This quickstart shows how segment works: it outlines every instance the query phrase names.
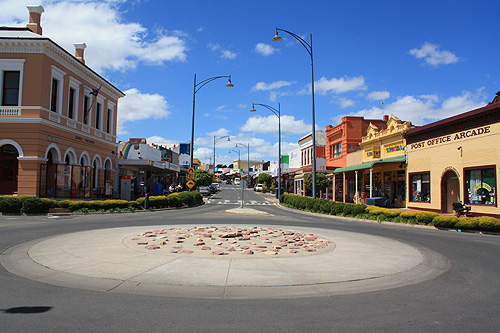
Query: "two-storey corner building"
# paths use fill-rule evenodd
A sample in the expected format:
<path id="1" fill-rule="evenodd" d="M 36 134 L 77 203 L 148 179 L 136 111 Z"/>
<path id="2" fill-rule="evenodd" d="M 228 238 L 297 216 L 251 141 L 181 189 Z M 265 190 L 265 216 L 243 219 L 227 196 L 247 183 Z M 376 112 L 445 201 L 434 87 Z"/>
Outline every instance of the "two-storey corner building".
<path id="1" fill-rule="evenodd" d="M 380 129 L 384 129 L 387 125 L 388 117 L 386 114 L 382 120 L 372 119 L 364 119 L 364 117 L 346 116 L 342 118 L 341 123 L 335 126 L 329 125 L 326 128 L 326 162 L 328 167 L 338 168 L 347 166 L 347 155 L 360 150 L 361 149 L 360 144 L 362 138 L 367 132 L 368 127 L 372 124 L 373 125 Z"/>
<path id="2" fill-rule="evenodd" d="M 42 196 L 61 198 L 88 198 L 96 196 L 113 196 L 116 192 L 117 144 L 116 139 L 118 99 L 125 95 L 85 64 L 84 55 L 85 43 L 75 44 L 76 54 L 72 55 L 53 41 L 42 35 L 41 16 L 44 10 L 42 6 L 27 6 L 31 17 L 26 28 L 0 27 L 0 194 L 12 194 Z"/>
<path id="3" fill-rule="evenodd" d="M 498 205 L 497 183 L 500 178 L 500 90 L 493 101 L 486 106 L 410 130 L 405 135 L 408 147 L 408 208 L 432 211 L 443 213 L 453 213 L 453 202 L 460 202 L 471 206 L 473 215 L 485 215 L 500 217 L 500 209 Z"/>
<path id="4" fill-rule="evenodd" d="M 406 143 L 403 134 L 414 127 L 410 122 L 402 121 L 392 114 L 382 130 L 372 123 L 367 128 L 366 135 L 362 137 L 360 145 L 361 151 L 361 163 L 338 168 L 334 172 L 335 194 L 335 201 L 354 202 L 361 198 L 383 198 L 379 202 L 387 206 L 406 207 Z"/>

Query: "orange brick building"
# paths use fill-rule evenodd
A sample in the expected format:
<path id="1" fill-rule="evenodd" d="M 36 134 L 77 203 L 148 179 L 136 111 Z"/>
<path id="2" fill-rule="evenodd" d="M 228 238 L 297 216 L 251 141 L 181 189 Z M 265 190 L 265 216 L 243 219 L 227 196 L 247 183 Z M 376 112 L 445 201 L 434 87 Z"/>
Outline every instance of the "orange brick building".
<path id="1" fill-rule="evenodd" d="M 44 10 L 42 6 L 27 6 L 30 14 L 30 19 L 26 28 L 0 27 L 0 194 L 13 194 L 55 197 L 88 198 L 96 196 L 113 196 L 116 190 L 117 147 L 116 138 L 118 99 L 125 95 L 85 64 L 84 55 L 85 43 L 75 44 L 75 55 L 71 54 L 48 38 L 42 35 L 41 16 Z"/>
<path id="2" fill-rule="evenodd" d="M 332 168 L 347 167 L 346 160 L 348 154 L 361 149 L 360 144 L 362 137 L 366 135 L 368 127 L 372 124 L 381 129 L 383 129 L 387 126 L 388 116 L 385 114 L 383 120 L 369 119 L 365 119 L 362 117 L 347 116 L 342 118 L 341 124 L 334 126 L 330 125 L 326 127 L 326 159 L 327 167 Z"/>

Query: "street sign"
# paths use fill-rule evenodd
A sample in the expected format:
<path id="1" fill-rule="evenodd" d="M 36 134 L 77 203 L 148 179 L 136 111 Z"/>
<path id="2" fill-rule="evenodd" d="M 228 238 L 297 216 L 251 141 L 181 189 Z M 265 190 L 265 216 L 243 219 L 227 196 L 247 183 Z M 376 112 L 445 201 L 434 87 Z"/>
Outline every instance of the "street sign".
<path id="1" fill-rule="evenodd" d="M 194 174 L 195 170 L 194 168 L 190 167 L 188 170 L 188 174 Z"/>
<path id="2" fill-rule="evenodd" d="M 196 185 L 194 181 L 193 180 L 189 180 L 186 184 L 190 189 L 194 186 Z"/>
<path id="3" fill-rule="evenodd" d="M 194 180 L 195 176 L 194 178 L 194 173 L 189 174 L 187 175 L 187 179 Z"/>
<path id="4" fill-rule="evenodd" d="M 192 180 L 194 180 L 194 172 L 195 172 L 194 168 L 190 167 L 188 170 L 188 172 L 187 179 Z"/>

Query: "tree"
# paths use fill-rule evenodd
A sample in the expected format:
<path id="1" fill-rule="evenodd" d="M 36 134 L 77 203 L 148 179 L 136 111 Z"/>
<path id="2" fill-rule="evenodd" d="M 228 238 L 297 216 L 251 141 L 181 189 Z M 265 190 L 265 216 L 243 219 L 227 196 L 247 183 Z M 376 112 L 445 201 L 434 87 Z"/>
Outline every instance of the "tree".
<path id="1" fill-rule="evenodd" d="M 316 190 L 319 191 L 324 191 L 327 187 L 329 183 L 330 180 L 328 179 L 324 173 L 320 173 L 316 172 Z M 312 192 L 312 173 L 308 173 L 305 177 L 305 189 L 310 192 Z"/>
<path id="2" fill-rule="evenodd" d="M 272 177 L 268 174 L 264 173 L 260 173 L 258 177 L 258 182 L 262 184 L 264 184 L 268 187 L 270 186 L 272 182 Z"/>
<path id="3" fill-rule="evenodd" d="M 194 182 L 199 186 L 207 186 L 211 185 L 212 181 L 212 176 L 209 172 L 205 170 L 197 169 L 194 174 Z"/>

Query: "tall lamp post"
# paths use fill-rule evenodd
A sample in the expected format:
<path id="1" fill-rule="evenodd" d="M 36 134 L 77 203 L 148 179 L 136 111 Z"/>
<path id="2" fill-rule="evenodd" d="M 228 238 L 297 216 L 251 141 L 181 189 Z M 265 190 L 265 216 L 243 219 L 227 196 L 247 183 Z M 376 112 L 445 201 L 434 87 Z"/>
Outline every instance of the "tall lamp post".
<path id="1" fill-rule="evenodd" d="M 243 208 L 244 202 L 244 181 L 245 180 L 241 179 L 241 173 L 240 175 L 240 179 L 241 195 L 241 199 L 240 208 Z M 239 155 L 238 162 L 238 168 L 240 168 L 241 164 L 240 153 L 240 149 L 238 149 L 238 157 Z M 236 150 L 231 150 L 228 152 L 236 152 Z M 238 143 L 234 146 L 237 147 L 238 147 L 239 144 Z M 248 148 L 243 145 L 242 146 L 246 148 Z"/>
<path id="2" fill-rule="evenodd" d="M 306 50 L 310 56 L 311 62 L 311 81 L 312 103 L 312 146 L 313 150 L 312 173 L 312 186 L 313 198 L 316 199 L 316 155 L 315 120 L 315 113 L 314 90 L 313 53 L 312 42 L 312 34 L 310 34 L 310 42 L 308 43 L 303 39 L 299 36 L 292 32 L 282 29 L 276 28 L 276 33 L 272 40 L 275 41 L 280 41 L 283 39 L 278 35 L 278 31 L 284 32 L 290 35 L 296 39 Z"/>
<path id="3" fill-rule="evenodd" d="M 215 164 L 216 156 L 216 149 L 215 151 L 216 143 L 218 142 L 222 139 L 227 138 L 227 141 L 230 141 L 230 137 L 228 136 L 223 136 L 218 138 L 217 139 L 215 135 L 214 138 L 214 142 L 213 149 L 214 157 L 213 161 L 214 169 L 214 177 L 215 175 L 216 162 Z"/>
<path id="4" fill-rule="evenodd" d="M 253 103 L 250 112 L 256 112 L 255 107 L 255 105 L 261 106 L 266 108 L 276 115 L 278 119 L 278 128 L 279 142 L 278 163 L 279 168 L 278 169 L 278 199 L 281 195 L 281 143 L 281 133 L 280 112 L 280 103 L 278 103 L 278 108 L 277 110 L 274 108 L 270 106 L 265 104 Z"/>
<path id="5" fill-rule="evenodd" d="M 249 165 L 249 160 L 250 162 L 249 158 L 250 152 L 249 143 L 246 145 L 245 145 L 241 143 L 236 143 L 235 147 L 239 147 L 240 146 L 245 148 L 246 150 L 247 148 L 247 170 L 248 168 L 247 175 L 247 179 L 248 181 L 249 168 L 250 170 Z"/>
<path id="6" fill-rule="evenodd" d="M 239 149 L 237 150 L 229 150 L 229 153 L 233 152 L 237 152 L 238 154 L 238 168 L 239 168 L 241 163 L 240 162 L 240 151 Z M 234 169 L 234 166 L 233 167 Z"/>
<path id="7" fill-rule="evenodd" d="M 193 167 L 193 160 L 194 136 L 195 114 L 195 100 L 196 94 L 202 87 L 211 82 L 217 79 L 224 78 L 228 78 L 228 82 L 225 87 L 234 87 L 234 86 L 231 81 L 231 77 L 230 75 L 226 76 L 217 76 L 206 79 L 197 83 L 196 80 L 196 74 L 194 74 L 193 100 L 193 104 L 192 125 L 192 131 L 190 149 L 190 167 Z"/>

